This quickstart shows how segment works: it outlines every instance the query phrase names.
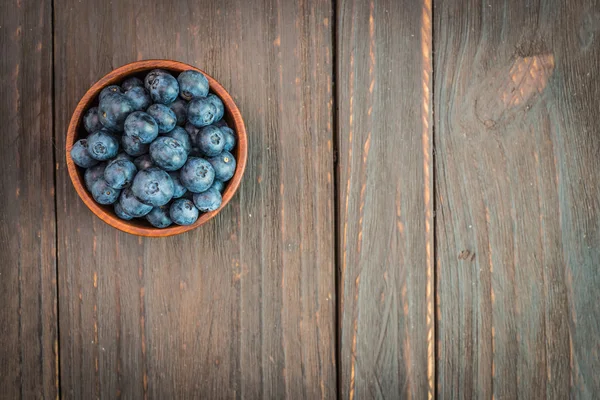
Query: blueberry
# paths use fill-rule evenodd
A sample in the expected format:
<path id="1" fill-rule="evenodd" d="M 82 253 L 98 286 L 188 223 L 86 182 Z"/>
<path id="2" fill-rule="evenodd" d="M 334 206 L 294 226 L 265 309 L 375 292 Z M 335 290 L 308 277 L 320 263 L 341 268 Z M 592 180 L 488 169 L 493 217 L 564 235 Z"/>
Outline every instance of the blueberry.
<path id="1" fill-rule="evenodd" d="M 196 141 L 194 144 L 203 154 L 210 157 L 215 156 L 221 153 L 225 145 L 225 140 L 221 131 L 221 129 L 214 126 L 208 126 L 201 129 L 199 133 L 196 137 Z"/>
<path id="2" fill-rule="evenodd" d="M 121 207 L 125 212 L 133 217 L 141 217 L 147 214 L 152 210 L 152 206 L 143 203 L 132 193 L 131 188 L 127 188 L 122 191 L 120 196 L 119 203 Z"/>
<path id="3" fill-rule="evenodd" d="M 155 103 L 168 104 L 174 102 L 179 94 L 179 85 L 176 79 L 168 73 L 155 73 L 152 71 L 147 76 L 145 82 L 145 87 L 150 93 L 151 98 Z"/>
<path id="4" fill-rule="evenodd" d="M 130 113 L 134 111 L 133 105 L 127 97 L 119 93 L 110 93 L 105 95 L 105 97 L 100 100 L 99 109 L 99 118 L 104 127 L 114 131 L 123 131 L 125 120 Z"/>
<path id="5" fill-rule="evenodd" d="M 141 142 L 139 138 L 127 135 L 123 135 L 121 139 L 121 144 L 125 152 L 130 155 L 136 157 L 147 153 L 149 149 L 149 145 Z"/>
<path id="6" fill-rule="evenodd" d="M 223 151 L 222 153 L 216 156 L 207 158 L 207 161 L 212 165 L 215 172 L 215 179 L 225 182 L 231 179 L 235 173 L 236 165 L 236 161 L 232 154 L 227 151 Z"/>
<path id="7" fill-rule="evenodd" d="M 137 138 L 142 144 L 149 144 L 158 136 L 159 126 L 153 117 L 145 112 L 139 111 L 135 111 L 128 116 L 125 121 L 124 127 L 126 135 Z"/>
<path id="8" fill-rule="evenodd" d="M 180 172 L 180 182 L 190 191 L 196 193 L 202 192 L 210 188 L 214 180 L 215 173 L 213 168 L 209 162 L 204 159 L 195 157 L 191 157 L 181 169 Z"/>
<path id="9" fill-rule="evenodd" d="M 121 85 L 122 89 L 125 91 L 127 91 L 135 87 L 139 86 L 144 87 L 144 84 L 139 78 L 135 77 L 130 77 L 123 81 Z"/>
<path id="10" fill-rule="evenodd" d="M 194 223 L 198 219 L 199 213 L 198 209 L 194 205 L 192 201 L 185 199 L 177 199 L 171 204 L 170 209 L 169 216 L 173 222 L 179 225 L 190 225 Z"/>
<path id="11" fill-rule="evenodd" d="M 180 169 L 185 163 L 187 159 L 187 153 L 185 149 L 179 141 L 170 137 L 162 136 L 154 141 L 150 146 L 150 154 L 154 163 L 166 171 L 174 171 Z"/>
<path id="12" fill-rule="evenodd" d="M 88 133 L 92 133 L 99 130 L 103 127 L 99 119 L 98 112 L 98 107 L 91 107 L 85 114 L 83 118 L 84 126 Z"/>
<path id="13" fill-rule="evenodd" d="M 71 158 L 75 164 L 81 167 L 86 168 L 92 167 L 98 163 L 98 160 L 94 159 L 91 155 L 88 150 L 88 143 L 87 139 L 79 139 L 73 146 L 70 152 Z"/>
<path id="14" fill-rule="evenodd" d="M 214 123 L 219 121 L 223 118 L 224 114 L 224 106 L 222 101 L 219 97 L 214 94 L 210 94 L 207 98 L 215 107 L 216 111 L 214 119 Z"/>
<path id="15" fill-rule="evenodd" d="M 172 222 L 169 216 L 169 210 L 170 208 L 167 204 L 162 206 L 154 207 L 146 216 L 146 220 L 155 227 L 160 228 L 165 228 L 171 225 Z"/>
<path id="16" fill-rule="evenodd" d="M 218 193 L 223 193 L 223 192 L 225 188 L 225 183 L 221 181 L 215 179 L 212 186 L 210 187 L 212 188 L 218 191 L 220 192 Z"/>
<path id="17" fill-rule="evenodd" d="M 197 98 L 190 101 L 188 105 L 187 112 L 188 121 L 192 124 L 197 127 L 203 127 L 209 125 L 215 121 L 215 117 L 217 113 L 216 107 L 211 100 L 207 97 L 208 98 Z"/>
<path id="18" fill-rule="evenodd" d="M 120 218 L 124 220 L 130 220 L 134 217 L 124 211 L 120 203 L 119 202 L 115 202 L 114 205 L 114 210 L 116 215 Z"/>
<path id="19" fill-rule="evenodd" d="M 177 79 L 179 84 L 180 94 L 182 98 L 189 101 L 193 98 L 206 97 L 209 90 L 209 83 L 207 78 L 200 72 L 193 70 L 188 70 L 181 73 L 180 74 Z"/>
<path id="20" fill-rule="evenodd" d="M 172 179 L 174 188 L 173 199 L 180 198 L 187 192 L 187 189 L 183 185 L 180 180 L 179 177 L 179 171 L 170 171 L 168 173 Z"/>
<path id="21" fill-rule="evenodd" d="M 170 73 L 166 71 L 161 69 L 154 69 L 147 74 L 144 80 L 144 85 L 149 91 L 150 89 L 151 84 L 157 76 L 162 75 L 167 75 Z"/>
<path id="22" fill-rule="evenodd" d="M 186 123 L 187 117 L 187 101 L 180 98 L 177 98 L 174 102 L 169 105 L 169 108 L 171 108 L 175 114 L 177 119 L 176 124 L 182 127 Z"/>
<path id="23" fill-rule="evenodd" d="M 114 160 L 108 163 L 104 172 L 104 178 L 110 186 L 116 189 L 122 189 L 131 185 L 133 179 L 137 172 L 137 169 L 131 161 L 124 159 L 117 160 Z"/>
<path id="24" fill-rule="evenodd" d="M 104 177 L 104 171 L 106 167 L 107 163 L 105 161 L 87 169 L 86 170 L 84 176 L 85 184 L 89 191 L 91 191 L 91 185 L 98 179 Z"/>
<path id="25" fill-rule="evenodd" d="M 217 210 L 221 205 L 222 201 L 222 197 L 218 190 L 211 188 L 201 193 L 194 193 L 193 198 L 194 203 L 198 209 L 202 212 L 209 212 Z"/>
<path id="26" fill-rule="evenodd" d="M 91 156 L 97 160 L 107 160 L 116 156 L 119 149 L 119 142 L 117 138 L 110 133 L 104 130 L 99 130 L 89 135 L 87 139 L 88 151 Z"/>
<path id="27" fill-rule="evenodd" d="M 223 149 L 226 151 L 230 151 L 235 147 L 236 143 L 236 139 L 235 132 L 230 128 L 226 126 L 224 126 L 220 128 L 225 140 L 225 144 Z"/>
<path id="28" fill-rule="evenodd" d="M 193 125 L 189 122 L 187 122 L 184 129 L 186 130 L 186 131 L 190 136 L 192 147 L 194 147 L 197 140 L 198 139 L 196 139 L 200 132 L 200 128 L 198 128 Z"/>
<path id="29" fill-rule="evenodd" d="M 153 166 L 154 166 L 154 164 L 150 155 L 151 154 L 145 154 L 143 155 L 138 157 L 134 160 L 134 164 L 138 170 L 142 170 L 147 169 Z"/>
<path id="30" fill-rule="evenodd" d="M 220 120 L 215 122 L 212 124 L 220 128 L 226 126 L 224 127 L 228 127 L 226 120 L 222 119 Z"/>
<path id="31" fill-rule="evenodd" d="M 135 177 L 131 188 L 135 196 L 143 202 L 153 206 L 160 206 L 169 202 L 173 196 L 174 190 L 174 186 L 170 176 L 164 171 L 156 167 L 152 167 L 145 170 L 139 171 Z"/>
<path id="32" fill-rule="evenodd" d="M 127 91 L 124 95 L 130 100 L 133 105 L 134 110 L 140 111 L 144 110 L 153 103 L 149 94 L 146 89 L 142 86 L 135 86 Z"/>
<path id="33" fill-rule="evenodd" d="M 112 204 L 118 200 L 121 191 L 119 189 L 115 189 L 110 186 L 102 176 L 92 183 L 90 192 L 97 203 L 105 205 Z"/>
<path id="34" fill-rule="evenodd" d="M 164 134 L 164 136 L 173 138 L 179 141 L 182 145 L 188 154 L 191 150 L 192 146 L 190 137 L 188 133 L 182 128 L 177 125 L 174 129 L 169 132 Z"/>
<path id="35" fill-rule="evenodd" d="M 162 104 L 153 104 L 145 111 L 154 118 L 158 125 L 158 133 L 165 133 L 170 131 L 176 126 L 177 118 L 174 112 L 168 107 Z"/>
<path id="36" fill-rule="evenodd" d="M 98 97 L 100 102 L 104 97 L 108 94 L 115 93 L 123 94 L 122 88 L 117 85 L 111 85 L 106 87 L 100 92 L 100 93 Z"/>

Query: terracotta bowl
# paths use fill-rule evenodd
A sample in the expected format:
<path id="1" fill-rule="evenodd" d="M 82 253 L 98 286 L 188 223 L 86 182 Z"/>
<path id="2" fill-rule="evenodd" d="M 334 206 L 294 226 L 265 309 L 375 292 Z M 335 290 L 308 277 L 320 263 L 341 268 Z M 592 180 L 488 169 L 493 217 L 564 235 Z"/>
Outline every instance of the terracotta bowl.
<path id="1" fill-rule="evenodd" d="M 108 224 L 122 231 L 139 236 L 154 237 L 164 237 L 179 234 L 196 228 L 207 222 L 221 211 L 229 202 L 239 187 L 247 163 L 247 138 L 243 120 L 238 108 L 229 94 L 217 81 L 200 69 L 180 62 L 168 60 L 145 60 L 131 63 L 118 68 L 109 73 L 93 85 L 85 94 L 78 104 L 73 114 L 68 128 L 66 144 L 66 160 L 69 176 L 79 196 L 91 211 L 102 220 Z M 234 176 L 226 185 L 223 195 L 222 205 L 218 210 L 202 214 L 194 224 L 187 226 L 174 225 L 163 229 L 155 228 L 144 219 L 122 220 L 115 215 L 112 205 L 106 206 L 96 203 L 86 188 L 84 181 L 84 169 L 75 165 L 70 155 L 71 148 L 78 139 L 87 135 L 82 123 L 83 116 L 88 109 L 97 104 L 97 98 L 101 90 L 105 87 L 112 84 L 118 84 L 128 77 L 137 76 L 142 79 L 148 71 L 158 68 L 167 70 L 176 74 L 182 71 L 192 69 L 202 72 L 208 79 L 211 92 L 216 94 L 223 102 L 225 110 L 224 118 L 228 124 L 237 134 L 238 142 L 232 152 L 235 156 L 237 165 Z"/>

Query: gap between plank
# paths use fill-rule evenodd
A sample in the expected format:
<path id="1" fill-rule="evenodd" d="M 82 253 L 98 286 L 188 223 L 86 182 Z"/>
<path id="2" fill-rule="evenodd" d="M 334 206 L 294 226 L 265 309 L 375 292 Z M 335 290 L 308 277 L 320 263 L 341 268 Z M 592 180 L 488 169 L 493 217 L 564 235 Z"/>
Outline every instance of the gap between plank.
<path id="1" fill-rule="evenodd" d="M 55 269 L 56 281 L 55 286 L 56 300 L 56 337 L 54 346 L 55 356 L 55 383 L 57 394 L 57 399 L 62 399 L 61 386 L 60 353 L 60 316 L 59 275 L 58 248 L 59 246 L 58 229 L 58 191 L 57 182 L 58 162 L 57 154 L 58 150 L 56 145 L 57 141 L 57 132 L 56 125 L 57 119 L 55 101 L 55 91 L 56 73 L 55 66 L 56 62 L 55 55 L 55 43 L 56 39 L 55 30 L 55 1 L 52 0 L 50 4 L 51 8 L 51 34 L 52 38 L 51 49 L 51 74 L 52 78 L 51 87 L 52 132 L 53 154 L 53 171 L 55 230 Z"/>

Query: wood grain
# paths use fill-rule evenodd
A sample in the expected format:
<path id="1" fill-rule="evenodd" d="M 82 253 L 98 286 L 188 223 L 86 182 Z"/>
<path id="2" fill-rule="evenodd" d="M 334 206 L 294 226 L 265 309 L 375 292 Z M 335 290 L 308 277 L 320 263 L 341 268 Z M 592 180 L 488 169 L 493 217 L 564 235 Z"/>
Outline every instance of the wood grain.
<path id="1" fill-rule="evenodd" d="M 431 133 L 431 2 L 342 0 L 338 2 L 337 15 L 337 94 L 339 102 L 338 236 L 339 256 L 340 391 L 343 398 L 434 398 L 433 230 Z"/>
<path id="2" fill-rule="evenodd" d="M 597 124 L 600 83 L 594 76 L 600 65 L 600 4 L 596 1 L 499 1 L 498 2 L 460 1 L 440 2 L 435 9 L 435 148 L 437 220 L 438 390 L 439 398 L 595 398 L 599 390 L 600 312 L 596 294 L 599 283 L 600 237 L 600 141 Z"/>
<path id="3" fill-rule="evenodd" d="M 2 131 L 0 135 L 0 279 L 0 384 L 2 398 L 56 398 L 58 391 L 55 237 L 54 170 L 53 153 L 51 2 L 30 2 L 12 1 L 3 4 L 0 14 L 0 47 L 2 54 L 0 65 L 0 114 L 2 118 Z"/>
<path id="4" fill-rule="evenodd" d="M 203 68 L 226 87 L 239 107 L 246 123 L 249 143 L 248 166 L 238 193 L 221 213 L 202 227 L 176 237 L 158 239 L 138 238 L 117 231 L 93 216 L 73 191 L 63 164 L 58 165 L 58 208 L 62 395 L 66 398 L 120 397 L 127 398 L 280 398 L 285 397 L 336 398 L 334 315 L 335 308 L 333 226 L 332 83 L 332 6 L 329 1 L 305 2 L 272 1 L 178 2 L 159 1 L 141 6 L 139 2 L 83 2 L 68 0 L 55 3 L 56 53 L 56 131 L 65 133 L 71 112 L 90 85 L 113 68 L 137 59 L 164 58 L 178 60 Z M 64 160 L 64 136 L 59 134 L 57 159 Z"/>

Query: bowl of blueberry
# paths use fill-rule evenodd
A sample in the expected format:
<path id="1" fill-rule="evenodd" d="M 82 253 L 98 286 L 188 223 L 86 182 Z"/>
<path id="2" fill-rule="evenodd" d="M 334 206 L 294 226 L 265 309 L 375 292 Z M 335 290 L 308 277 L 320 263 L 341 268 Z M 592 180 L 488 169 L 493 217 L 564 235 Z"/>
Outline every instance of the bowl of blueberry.
<path id="1" fill-rule="evenodd" d="M 200 226 L 215 216 L 232 198 L 239 186 L 245 169 L 247 157 L 247 137 L 241 114 L 231 97 L 217 81 L 199 69 L 183 63 L 167 60 L 144 60 L 125 65 L 110 72 L 91 87 L 79 102 L 69 124 L 66 143 L 66 159 L 69 175 L 78 194 L 91 211 L 106 223 L 122 231 L 140 236 L 161 237 L 182 233 Z"/>

